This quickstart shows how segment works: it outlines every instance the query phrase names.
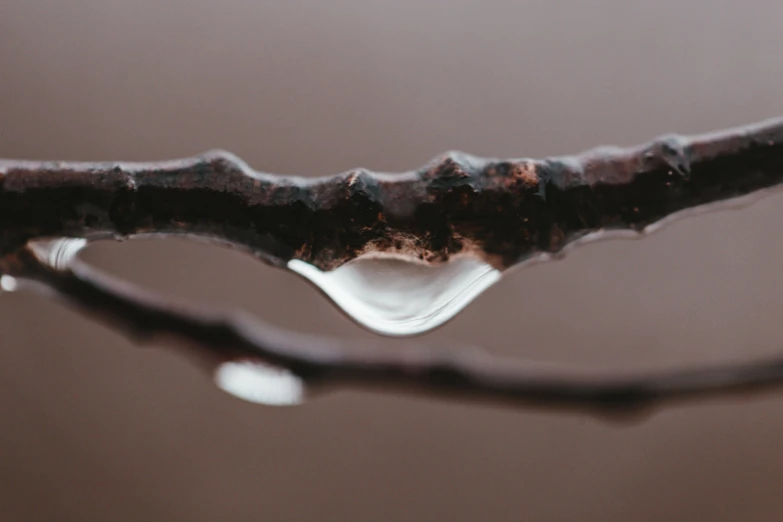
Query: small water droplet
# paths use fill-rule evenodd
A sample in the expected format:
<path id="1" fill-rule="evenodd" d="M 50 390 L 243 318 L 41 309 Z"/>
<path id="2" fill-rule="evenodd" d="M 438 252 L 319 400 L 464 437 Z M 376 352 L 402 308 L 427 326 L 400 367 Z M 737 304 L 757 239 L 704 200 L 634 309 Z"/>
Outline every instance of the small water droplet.
<path id="1" fill-rule="evenodd" d="M 2 275 L 0 278 L 0 290 L 7 292 L 15 292 L 18 288 L 18 283 L 17 279 L 12 276 L 8 275 Z"/>
<path id="2" fill-rule="evenodd" d="M 429 331 L 452 318 L 485 290 L 500 279 L 501 273 L 487 263 L 471 257 L 458 257 L 439 265 L 428 265 L 412 258 L 405 258 L 373 255 L 360 257 L 331 271 L 323 271 L 300 260 L 289 260 L 288 268 L 306 278 L 321 290 L 352 319 L 377 333 L 393 336 L 413 335 Z"/>
<path id="3" fill-rule="evenodd" d="M 29 246 L 41 262 L 46 264 L 57 270 L 62 270 L 68 268 L 75 257 L 87 244 L 87 239 L 81 238 L 59 238 L 55 239 L 30 241 Z"/>
<path id="4" fill-rule="evenodd" d="M 216 369 L 214 377 L 216 385 L 225 392 L 244 400 L 255 403 L 276 406 L 288 406 L 301 404 L 305 397 L 305 386 L 302 380 L 290 371 L 256 361 L 230 361 L 222 364 Z"/>

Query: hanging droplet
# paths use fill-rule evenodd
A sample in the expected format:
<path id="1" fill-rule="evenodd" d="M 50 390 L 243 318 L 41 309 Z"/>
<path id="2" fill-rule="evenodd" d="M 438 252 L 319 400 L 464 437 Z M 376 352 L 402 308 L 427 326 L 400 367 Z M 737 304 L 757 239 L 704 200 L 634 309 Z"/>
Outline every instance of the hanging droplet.
<path id="1" fill-rule="evenodd" d="M 2 275 L 0 278 L 0 290 L 4 292 L 15 292 L 18 288 L 18 282 L 16 278 L 12 276 L 8 275 Z"/>
<path id="2" fill-rule="evenodd" d="M 288 268 L 306 278 L 325 293 L 353 320 L 374 331 L 385 335 L 400 336 L 423 333 L 439 326 L 453 317 L 485 290 L 500 279 L 501 273 L 485 262 L 469 257 L 458 257 L 439 265 L 429 265 L 416 260 L 397 257 L 381 257 L 375 255 L 360 257 L 331 271 L 323 271 L 300 260 L 289 260 Z"/>
<path id="3" fill-rule="evenodd" d="M 57 270 L 63 270 L 68 268 L 75 257 L 87 244 L 87 240 L 83 238 L 59 238 L 55 239 L 30 241 L 28 245 L 41 262 L 46 264 Z"/>
<path id="4" fill-rule="evenodd" d="M 305 385 L 299 377 L 287 370 L 259 362 L 251 361 L 230 361 L 222 364 L 216 369 L 214 377 L 216 385 L 224 391 L 236 397 L 250 402 L 275 406 L 287 406 L 301 404 L 305 398 Z"/>

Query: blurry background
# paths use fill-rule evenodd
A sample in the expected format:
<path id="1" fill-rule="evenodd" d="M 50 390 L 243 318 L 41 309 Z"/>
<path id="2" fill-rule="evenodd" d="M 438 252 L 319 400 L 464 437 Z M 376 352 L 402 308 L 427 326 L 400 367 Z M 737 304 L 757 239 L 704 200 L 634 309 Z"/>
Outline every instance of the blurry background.
<path id="1" fill-rule="evenodd" d="M 379 1 L 117 0 L 0 0 L 0 157 L 83 160 L 156 160 L 187 156 L 218 147 L 233 151 L 259 170 L 321 176 L 360 166 L 388 172 L 415 168 L 449 148 L 501 158 L 571 153 L 599 144 L 634 145 L 666 132 L 701 132 L 780 115 L 783 105 L 783 3 L 776 1 L 613 1 L 411 0 Z M 0 297 L 0 521 L 11 521 L 486 520 L 515 521 L 774 520 L 783 516 L 779 485 L 783 479 L 783 396 L 706 403 L 666 410 L 639 424 L 614 425 L 583 417 L 520 411 L 365 392 L 342 392 L 287 410 L 243 403 L 218 391 L 190 361 L 167 349 L 139 348 L 114 332 L 39 296 L 8 294 Z M 429 339 L 476 343 L 496 353 L 556 362 L 637 367 L 724 360 L 779 352 L 783 344 L 783 275 L 779 261 L 783 252 L 783 197 L 778 195 L 744 209 L 685 220 L 641 241 L 618 241 L 587 246 L 559 262 L 514 272 Z M 305 282 L 232 251 L 187 242 L 137 242 L 96 245 L 85 258 L 128 278 L 188 299 L 242 307 L 277 325 L 318 334 L 370 339 Z"/>

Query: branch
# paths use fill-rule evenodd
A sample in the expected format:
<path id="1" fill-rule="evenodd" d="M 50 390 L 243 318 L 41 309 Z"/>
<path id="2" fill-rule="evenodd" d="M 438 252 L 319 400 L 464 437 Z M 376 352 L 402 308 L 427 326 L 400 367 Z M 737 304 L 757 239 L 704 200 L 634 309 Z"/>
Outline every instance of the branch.
<path id="1" fill-rule="evenodd" d="M 203 236 L 230 242 L 279 267 L 296 258 L 324 270 L 332 269 L 368 251 L 410 254 L 431 263 L 445 262 L 453 255 L 469 253 L 501 270 L 542 253 L 554 253 L 594 232 L 606 230 L 641 230 L 686 209 L 737 197 L 780 184 L 783 179 L 783 123 L 782 119 L 724 132 L 690 138 L 667 136 L 635 149 L 599 148 L 577 156 L 539 160 L 525 159 L 503 161 L 478 158 L 459 153 L 448 154 L 417 171 L 394 175 L 374 173 L 361 169 L 321 179 L 276 176 L 256 172 L 227 152 L 210 152 L 196 158 L 157 163 L 95 163 L 0 161 L 0 255 L 9 253 L 33 239 L 44 237 L 117 237 L 154 233 L 174 233 Z"/>
<path id="2" fill-rule="evenodd" d="M 40 290 L 50 292 L 86 313 L 124 331 L 137 341 L 151 342 L 160 339 L 182 341 L 210 370 L 229 361 L 259 362 L 288 370 L 310 388 L 316 390 L 333 387 L 362 387 L 381 388 L 536 408 L 567 410 L 619 418 L 636 415 L 670 403 L 750 392 L 759 392 L 783 386 L 783 358 L 719 366 L 610 377 L 571 370 L 543 370 L 516 360 L 492 356 L 479 350 L 413 345 L 401 350 L 370 346 L 349 341 L 310 336 L 284 331 L 241 314 L 233 314 L 176 303 L 108 277 L 77 261 L 67 270 L 57 270 L 40 262 L 30 250 L 25 250 L 17 260 L 26 267 L 21 283 L 31 283 Z"/>
<path id="3" fill-rule="evenodd" d="M 466 250 L 503 267 L 540 252 L 553 252 L 593 231 L 609 228 L 642 229 L 680 211 L 776 186 L 783 180 L 783 120 L 696 138 L 666 137 L 638 149 L 598 149 L 573 158 L 498 162 L 452 154 L 417 172 L 391 176 L 359 171 L 317 180 L 278 177 L 256 173 L 226 153 L 211 153 L 195 159 L 155 164 L 85 164 L 0 161 L 0 272 L 19 284 L 54 295 L 142 341 L 164 338 L 183 341 L 210 369 L 229 361 L 253 361 L 284 368 L 314 390 L 338 386 L 380 387 L 530 407 L 554 408 L 600 414 L 628 414 L 675 402 L 767 390 L 783 385 L 783 357 L 719 366 L 614 376 L 535 367 L 478 351 L 410 344 L 408 348 L 394 350 L 285 332 L 242 315 L 181 305 L 107 276 L 76 260 L 64 263 L 48 261 L 27 242 L 44 237 L 84 237 L 176 232 L 200 235 L 238 244 L 270 263 L 282 264 L 296 257 L 326 269 L 337 266 L 367 250 L 415 252 L 434 263 Z"/>

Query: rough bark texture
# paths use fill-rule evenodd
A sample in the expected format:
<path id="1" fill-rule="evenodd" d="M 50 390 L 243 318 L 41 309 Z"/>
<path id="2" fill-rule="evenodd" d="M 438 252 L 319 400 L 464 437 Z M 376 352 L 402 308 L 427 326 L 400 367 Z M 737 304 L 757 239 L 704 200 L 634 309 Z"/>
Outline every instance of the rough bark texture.
<path id="1" fill-rule="evenodd" d="M 403 252 L 430 262 L 444 262 L 452 255 L 468 251 L 502 269 L 542 252 L 556 253 L 570 242 L 600 229 L 639 230 L 679 211 L 774 186 L 783 181 L 783 121 L 778 120 L 711 135 L 690 138 L 667 136 L 635 149 L 599 148 L 574 157 L 496 161 L 451 152 L 418 171 L 385 176 L 361 169 L 317 180 L 257 173 L 229 153 L 215 151 L 196 158 L 153 164 L 110 163 L 100 164 L 0 161 L 0 252 L 7 253 L 35 238 L 46 236 L 85 237 L 110 234 L 121 236 L 150 233 L 196 234 L 230 241 L 277 265 L 295 257 L 323 269 L 332 269 L 367 251 Z"/>

